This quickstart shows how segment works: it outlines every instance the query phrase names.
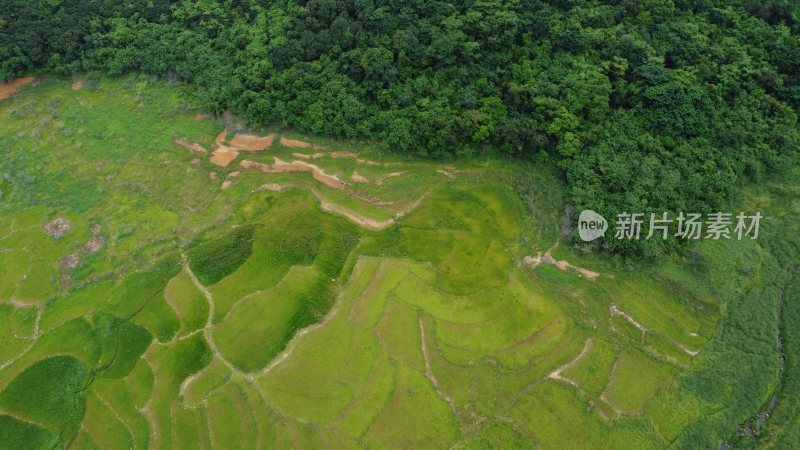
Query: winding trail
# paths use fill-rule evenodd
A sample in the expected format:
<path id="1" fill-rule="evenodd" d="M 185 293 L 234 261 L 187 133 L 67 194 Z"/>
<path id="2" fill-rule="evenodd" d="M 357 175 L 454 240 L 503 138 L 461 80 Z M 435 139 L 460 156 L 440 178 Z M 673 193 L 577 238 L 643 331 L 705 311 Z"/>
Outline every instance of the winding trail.
<path id="1" fill-rule="evenodd" d="M 563 371 L 571 367 L 583 358 L 588 351 L 591 347 L 592 343 L 592 338 L 588 338 L 586 341 L 582 350 L 575 358 L 567 362 L 559 367 L 548 375 L 548 378 L 565 382 L 579 389 L 579 385 L 573 380 L 565 377 L 561 375 Z"/>
<path id="2" fill-rule="evenodd" d="M 549 249 L 543 254 L 539 253 L 535 256 L 525 256 L 518 264 L 519 267 L 526 266 L 535 268 L 541 264 L 548 264 L 556 267 L 563 271 L 567 271 L 571 269 L 576 271 L 587 278 L 593 281 L 597 279 L 601 274 L 572 264 L 567 261 L 557 260 L 552 256 L 552 250 L 558 246 L 559 242 L 557 241 L 554 246 Z"/>
<path id="3" fill-rule="evenodd" d="M 422 317 L 420 317 L 419 322 L 421 345 L 425 368 L 425 375 L 432 384 L 438 396 L 448 404 L 453 414 L 457 416 L 456 405 L 450 397 L 442 391 L 437 379 L 432 371 L 425 337 L 425 329 Z"/>

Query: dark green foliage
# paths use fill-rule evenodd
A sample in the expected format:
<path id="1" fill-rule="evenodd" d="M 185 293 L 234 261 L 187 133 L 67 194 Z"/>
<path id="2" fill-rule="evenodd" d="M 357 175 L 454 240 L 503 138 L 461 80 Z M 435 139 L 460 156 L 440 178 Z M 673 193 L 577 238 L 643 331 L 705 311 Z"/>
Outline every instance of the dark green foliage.
<path id="1" fill-rule="evenodd" d="M 18 414 L 22 417 L 27 417 L 46 426 L 50 432 L 61 437 L 62 441 L 69 442 L 76 434 L 83 418 L 86 406 L 85 391 L 91 374 L 77 359 L 67 356 L 55 356 L 34 363 L 17 376 L 0 394 L 0 406 L 3 410 Z"/>
<path id="2" fill-rule="evenodd" d="M 800 441 L 798 433 L 798 386 L 800 382 L 800 337 L 796 331 L 800 316 L 798 306 L 798 282 L 800 275 L 797 256 L 800 251 L 800 224 L 796 214 L 773 211 L 772 216 L 783 215 L 769 222 L 768 231 L 759 237 L 759 243 L 766 252 L 750 256 L 754 260 L 763 255 L 762 267 L 753 272 L 738 264 L 736 269 L 747 273 L 745 288 L 727 304 L 727 314 L 716 337 L 703 350 L 703 356 L 695 368 L 679 378 L 679 386 L 710 405 L 718 404 L 723 399 L 723 408 L 692 423 L 675 441 L 676 448 L 717 448 L 722 441 L 731 443 L 737 448 L 795 448 Z M 774 204 L 784 207 L 797 197 L 797 187 L 784 186 L 770 193 L 779 197 Z M 781 372 L 781 358 L 785 358 L 785 366 Z M 778 194 L 785 188 L 784 196 Z"/>
<path id="3" fill-rule="evenodd" d="M 199 281 L 205 285 L 211 285 L 216 283 L 232 273 L 245 262 L 252 252 L 253 238 L 253 228 L 249 226 L 236 228 L 213 240 L 198 245 L 188 250 L 189 263 L 192 270 L 196 275 Z"/>
<path id="4" fill-rule="evenodd" d="M 27 2 L 12 0 L 0 15 L 0 79 L 42 67 L 57 71 L 100 70 L 112 73 L 142 71 L 199 85 L 202 105 L 211 112 L 234 111 L 257 123 L 290 126 L 306 131 L 346 137 L 376 138 L 391 151 L 439 157 L 468 155 L 493 149 L 521 157 L 547 155 L 563 168 L 569 185 L 568 201 L 577 209 L 591 208 L 611 217 L 623 211 L 711 211 L 730 199 L 736 185 L 797 164 L 800 73 L 799 7 L 789 0 L 595 2 L 584 0 L 374 2 L 342 0 L 282 0 L 275 2 L 184 1 L 179 3 L 134 1 L 123 6 L 105 1 Z M 674 250 L 679 242 L 607 243 L 605 250 L 646 258 Z"/>
<path id="5" fill-rule="evenodd" d="M 60 445 L 57 437 L 48 431 L 29 423 L 23 422 L 6 415 L 0 415 L 0 450 L 15 450 L 23 448 L 33 450 L 41 450 L 60 449 L 64 447 Z"/>
<path id="6" fill-rule="evenodd" d="M 107 361 L 105 367 L 101 367 L 102 376 L 112 378 L 123 378 L 129 374 L 152 341 L 152 336 L 145 328 L 113 316 L 102 314 L 94 320 L 98 336 L 102 341 L 104 361 Z"/>

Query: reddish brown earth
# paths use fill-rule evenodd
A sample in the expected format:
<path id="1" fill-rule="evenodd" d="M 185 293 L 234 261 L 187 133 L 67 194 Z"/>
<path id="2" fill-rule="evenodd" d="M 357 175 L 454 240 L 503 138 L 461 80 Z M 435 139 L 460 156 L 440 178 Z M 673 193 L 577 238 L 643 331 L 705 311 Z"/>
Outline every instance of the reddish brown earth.
<path id="1" fill-rule="evenodd" d="M 230 141 L 230 145 L 242 151 L 260 151 L 270 147 L 273 143 L 274 135 L 271 134 L 264 137 L 244 134 L 238 134 Z"/>
<path id="2" fill-rule="evenodd" d="M 7 83 L 0 83 L 0 100 L 2 100 L 10 97 L 17 93 L 20 88 L 24 86 L 35 82 L 37 80 L 32 77 L 21 77 L 23 78 L 18 78 Z"/>
<path id="3" fill-rule="evenodd" d="M 308 148 L 313 146 L 310 143 L 298 140 L 294 140 L 281 137 L 280 140 L 280 144 L 286 147 L 291 148 Z"/>

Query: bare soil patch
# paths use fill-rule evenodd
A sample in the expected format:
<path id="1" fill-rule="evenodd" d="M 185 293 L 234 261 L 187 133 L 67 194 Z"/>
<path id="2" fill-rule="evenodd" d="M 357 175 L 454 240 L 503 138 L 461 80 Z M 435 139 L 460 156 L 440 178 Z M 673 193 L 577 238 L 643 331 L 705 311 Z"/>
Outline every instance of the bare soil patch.
<path id="1" fill-rule="evenodd" d="M 381 220 L 370 218 L 344 207 L 331 202 L 313 188 L 308 190 L 319 200 L 321 209 L 327 212 L 344 217 L 361 226 L 368 229 L 378 231 L 384 230 L 404 217 L 417 208 L 425 198 L 424 195 L 398 212 L 392 218 Z M 261 186 L 262 189 L 275 192 L 279 192 L 291 187 L 295 187 L 295 185 L 290 183 L 266 183 Z"/>
<path id="2" fill-rule="evenodd" d="M 82 252 L 90 254 L 98 251 L 104 247 L 106 242 L 102 236 L 92 236 L 84 245 L 82 248 Z"/>
<path id="3" fill-rule="evenodd" d="M 18 78 L 7 83 L 0 83 L 0 100 L 8 98 L 16 94 L 20 88 L 24 86 L 35 82 L 37 80 L 32 77 L 21 77 L 23 78 Z"/>
<path id="4" fill-rule="evenodd" d="M 359 154 L 351 152 L 347 151 L 339 151 L 335 152 L 331 152 L 331 154 L 330 154 L 332 158 L 348 158 L 357 159 Z"/>
<path id="5" fill-rule="evenodd" d="M 359 183 L 370 183 L 370 180 L 365 177 L 361 175 L 356 171 L 354 170 L 351 176 L 351 180 L 354 182 Z"/>
<path id="6" fill-rule="evenodd" d="M 330 156 L 335 159 L 340 158 L 348 158 L 355 159 L 358 164 L 371 165 L 380 165 L 380 163 L 364 159 L 361 159 L 357 153 L 346 151 L 338 151 L 336 152 L 331 152 Z"/>
<path id="7" fill-rule="evenodd" d="M 212 117 L 210 114 L 204 113 L 196 113 L 194 117 L 195 120 L 199 120 L 208 119 Z"/>
<path id="8" fill-rule="evenodd" d="M 72 90 L 80 90 L 84 88 L 85 86 L 84 82 L 80 80 L 73 82 L 71 85 Z"/>
<path id="9" fill-rule="evenodd" d="M 367 183 L 377 185 L 382 185 L 388 179 L 396 177 L 402 176 L 407 172 L 393 172 L 374 179 L 370 179 L 362 175 L 355 170 L 351 175 L 351 181 L 358 183 Z"/>
<path id="10" fill-rule="evenodd" d="M 69 270 L 74 268 L 78 266 L 80 262 L 79 256 L 76 254 L 71 254 L 62 258 L 59 263 L 59 267 L 63 270 Z"/>
<path id="11" fill-rule="evenodd" d="M 239 171 L 233 171 L 227 175 L 221 186 L 221 190 L 226 190 L 232 186 L 233 184 L 233 179 L 239 176 L 241 172 Z"/>
<path id="12" fill-rule="evenodd" d="M 523 260 L 519 262 L 519 266 L 526 266 L 534 268 L 543 263 L 553 265 L 563 271 L 566 271 L 570 269 L 574 270 L 591 280 L 595 280 L 600 274 L 596 272 L 580 267 L 573 265 L 567 261 L 563 261 L 555 260 L 552 256 L 552 249 L 559 245 L 556 243 L 552 248 L 547 250 L 543 255 L 540 253 L 535 256 L 526 256 Z"/>
<path id="13" fill-rule="evenodd" d="M 66 234 L 71 231 L 72 225 L 70 221 L 62 217 L 59 217 L 44 225 L 44 230 L 46 234 L 53 238 L 57 240 L 61 238 Z"/>
<path id="14" fill-rule="evenodd" d="M 307 148 L 312 147 L 312 144 L 304 141 L 288 139 L 284 137 L 280 137 L 280 144 L 288 148 Z"/>
<path id="15" fill-rule="evenodd" d="M 273 143 L 274 135 L 271 134 L 263 137 L 259 136 L 244 134 L 237 134 L 230 142 L 231 146 L 236 148 L 241 151 L 260 151 L 270 147 Z"/>
<path id="16" fill-rule="evenodd" d="M 231 148 L 226 146 L 219 146 L 213 153 L 210 159 L 210 162 L 218 166 L 222 167 L 226 167 L 238 156 L 238 152 L 235 148 Z"/>
<path id="17" fill-rule="evenodd" d="M 226 129 L 225 129 L 217 135 L 215 139 L 215 143 L 218 145 L 223 145 L 227 137 L 228 130 Z"/>
<path id="18" fill-rule="evenodd" d="M 252 135 L 242 134 L 238 134 L 226 145 L 225 143 L 228 132 L 226 128 L 214 139 L 217 146 L 210 159 L 212 163 L 221 167 L 226 167 L 234 160 L 238 157 L 239 152 L 252 152 L 264 150 L 272 145 L 274 135 L 270 135 L 263 137 Z"/>
<path id="19" fill-rule="evenodd" d="M 395 223 L 394 219 L 377 220 L 375 219 L 369 218 L 343 207 L 330 202 L 326 199 L 315 193 L 319 199 L 321 208 L 327 212 L 343 216 L 355 223 L 365 228 L 378 231 L 383 230 Z"/>
<path id="20" fill-rule="evenodd" d="M 275 183 L 266 183 L 261 186 L 262 189 L 271 191 L 275 192 L 279 192 L 285 189 L 284 188 L 281 184 Z"/>
<path id="21" fill-rule="evenodd" d="M 439 169 L 438 168 L 437 172 L 445 176 L 450 179 L 454 179 L 455 177 L 455 175 L 451 172 L 447 170 Z"/>
<path id="22" fill-rule="evenodd" d="M 580 387 L 574 380 L 564 377 L 562 374 L 563 371 L 574 365 L 584 357 L 590 348 L 592 344 L 592 338 L 587 339 L 581 352 L 574 359 L 570 361 L 565 363 L 549 374 L 548 378 L 555 380 L 560 380 L 565 382 L 576 387 Z"/>
<path id="23" fill-rule="evenodd" d="M 305 159 L 316 159 L 324 156 L 324 154 L 322 153 L 315 153 L 311 154 L 299 153 L 296 152 L 292 154 L 295 157 Z"/>
<path id="24" fill-rule="evenodd" d="M 240 163 L 241 167 L 246 169 L 253 168 L 258 168 L 264 173 L 280 173 L 303 172 L 309 172 L 318 181 L 334 189 L 343 189 L 346 185 L 334 175 L 327 174 L 322 169 L 315 165 L 302 161 L 286 162 L 276 157 L 274 157 L 275 163 L 271 165 L 245 160 Z"/>
<path id="25" fill-rule="evenodd" d="M 193 143 L 184 138 L 177 138 L 174 142 L 178 145 L 187 149 L 192 153 L 196 153 L 203 154 L 207 153 L 206 149 L 197 143 Z"/>

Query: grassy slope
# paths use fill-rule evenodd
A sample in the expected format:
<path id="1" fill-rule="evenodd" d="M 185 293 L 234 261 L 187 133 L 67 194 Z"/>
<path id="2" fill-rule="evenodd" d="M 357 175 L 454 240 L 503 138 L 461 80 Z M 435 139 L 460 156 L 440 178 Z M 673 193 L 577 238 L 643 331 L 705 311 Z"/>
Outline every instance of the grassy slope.
<path id="1" fill-rule="evenodd" d="M 737 428 L 767 403 L 778 388 L 777 333 L 782 330 L 787 359 L 779 400 L 760 442 L 775 445 L 791 443 L 798 418 L 794 396 L 798 375 L 796 277 L 797 184 L 773 182 L 746 191 L 741 210 L 761 210 L 769 217 L 758 242 L 702 242 L 688 253 L 630 273 L 613 261 L 558 246 L 553 257 L 603 273 L 596 282 L 545 264 L 533 269 L 516 266 L 521 257 L 549 249 L 557 239 L 555 224 L 561 207 L 561 185 L 546 168 L 530 166 L 523 170 L 503 161 L 461 163 L 454 167 L 396 159 L 391 165 L 366 165 L 349 158 L 320 157 L 313 162 L 346 181 L 354 170 L 372 179 L 391 172 L 406 172 L 379 184 L 350 183 L 353 191 L 341 192 L 315 182 L 308 174 L 266 175 L 246 170 L 223 192 L 221 182 L 236 166 L 220 170 L 171 142 L 179 136 L 211 148 L 221 125 L 213 120 L 195 120 L 190 89 L 126 77 L 74 92 L 65 80 L 47 80 L 0 104 L 0 164 L 15 170 L 1 174 L 0 230 L 0 322 L 8 324 L 0 369 L 0 398 L 13 399 L 18 386 L 40 379 L 26 390 L 45 399 L 61 381 L 37 365 L 67 357 L 77 373 L 95 373 L 84 397 L 75 396 L 76 413 L 55 421 L 34 403 L 0 405 L 15 441 L 50 447 L 55 435 L 82 448 L 182 447 L 236 442 L 249 447 L 416 447 L 510 448 L 618 447 L 627 444 L 641 448 L 710 446 L 737 437 Z M 383 220 L 423 194 L 422 204 L 397 225 L 381 232 L 364 230 L 346 218 L 321 212 L 318 197 L 365 216 Z M 45 236 L 40 226 L 60 214 L 72 220 L 74 230 L 58 241 Z M 79 253 L 94 224 L 100 224 L 107 245 L 94 255 Z M 278 147 L 246 158 L 270 163 L 270 153 L 290 161 L 298 150 Z M 279 193 L 255 191 L 263 182 L 290 182 L 297 188 Z M 82 257 L 78 268 L 62 271 L 57 261 L 75 251 Z M 321 320 L 329 312 L 329 319 L 290 344 L 297 330 Z M 373 206 L 362 199 L 399 200 L 398 206 Z M 291 354 L 273 367 L 269 364 L 288 344 Z M 73 278 L 69 288 L 59 286 L 65 273 Z M 324 142 L 338 150 L 351 149 L 339 143 Z M 209 287 L 195 286 L 192 274 Z"/>

